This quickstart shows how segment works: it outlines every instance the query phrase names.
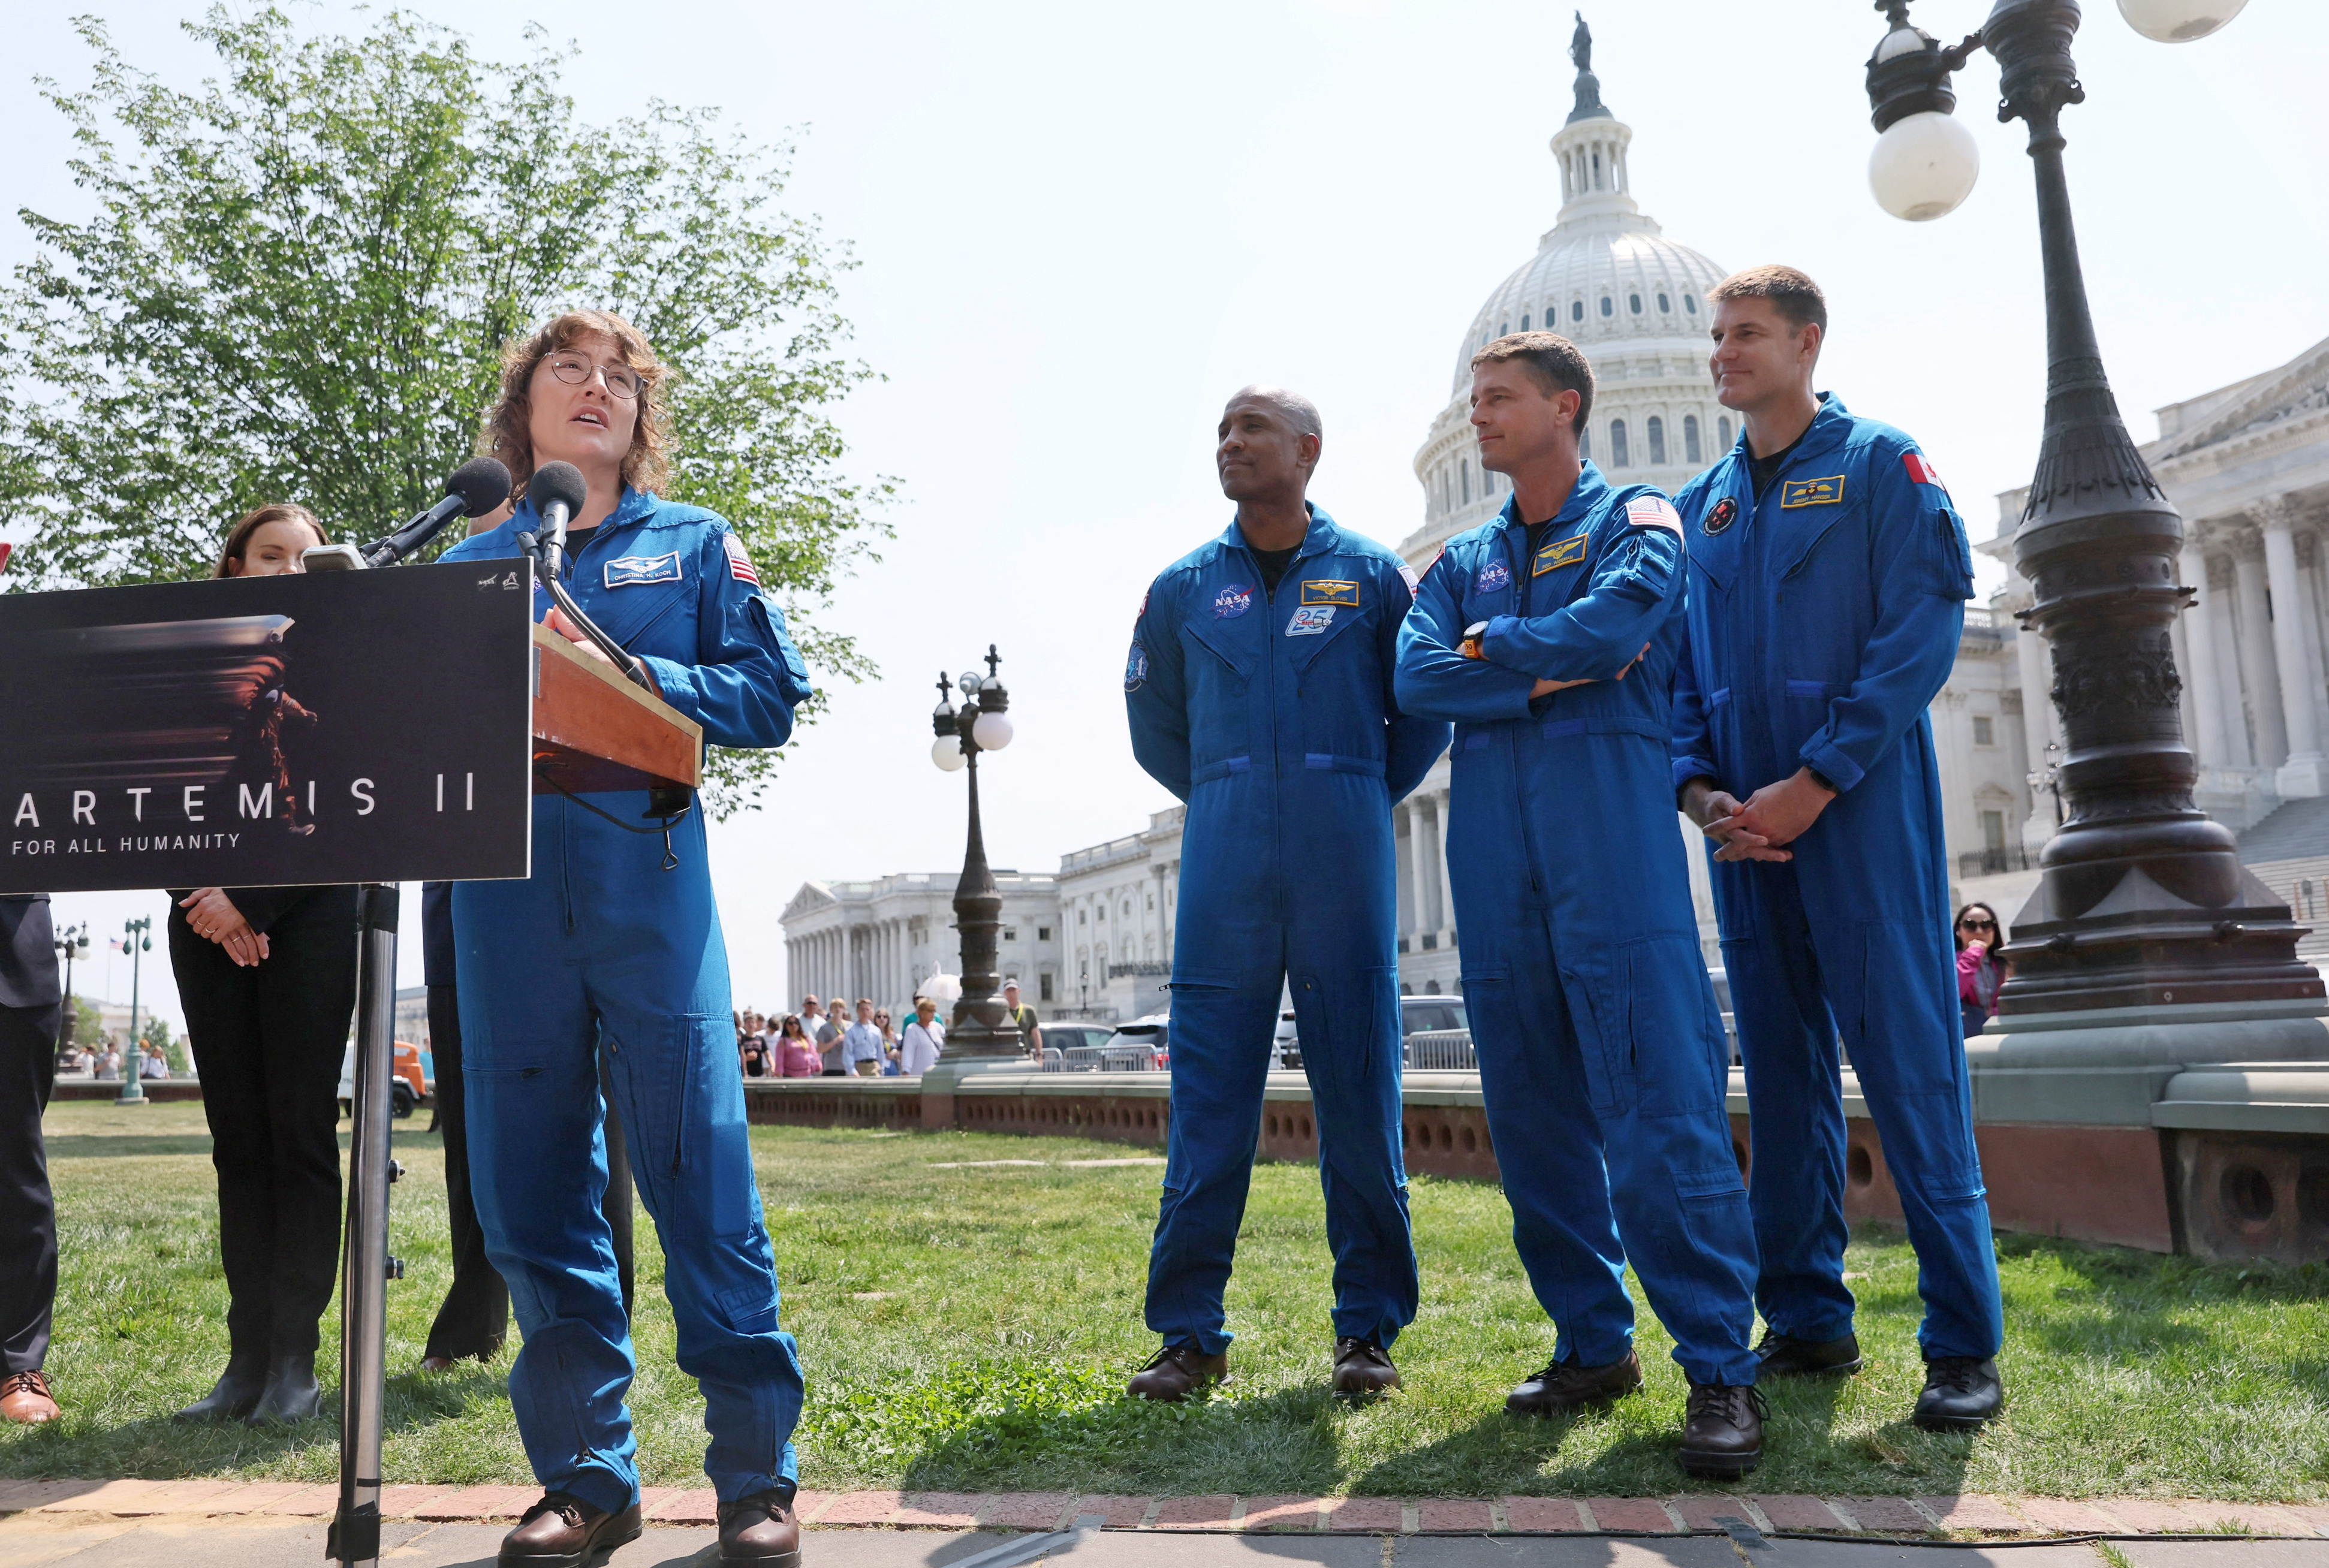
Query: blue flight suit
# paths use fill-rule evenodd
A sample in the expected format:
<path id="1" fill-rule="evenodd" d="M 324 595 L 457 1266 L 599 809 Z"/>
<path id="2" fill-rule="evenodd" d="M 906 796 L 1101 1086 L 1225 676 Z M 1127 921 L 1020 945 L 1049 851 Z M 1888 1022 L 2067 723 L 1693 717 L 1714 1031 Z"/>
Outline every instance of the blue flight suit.
<path id="1" fill-rule="evenodd" d="M 779 1291 L 750 1156 L 734 1047 L 728 970 L 699 807 L 670 832 L 678 868 L 665 873 L 664 837 L 632 832 L 559 793 L 534 797 L 530 878 L 456 884 L 453 903 L 472 1183 L 490 1258 L 508 1285 L 524 1341 L 508 1384 L 528 1458 L 542 1484 L 612 1512 L 638 1498 L 635 1441 L 624 1397 L 636 1366 L 601 1197 L 608 1183 L 597 1051 L 603 1037 L 612 1069 L 606 1087 L 625 1128 L 635 1179 L 661 1238 L 681 1368 L 696 1378 L 707 1403 L 706 1471 L 722 1501 L 796 1483 L 791 1436 L 804 1395 L 796 1341 L 778 1328 Z M 756 748 L 782 744 L 810 684 L 781 617 L 719 516 L 627 488 L 616 512 L 571 545 L 569 579 L 576 601 L 614 640 L 642 658 L 669 704 L 702 725 L 707 743 Z M 515 533 L 542 526 L 530 504 L 506 523 L 456 545 L 446 560 L 515 557 Z M 619 822 L 654 829 L 644 790 L 587 796 Z M 536 584 L 536 617 L 550 602 Z"/>
<path id="2" fill-rule="evenodd" d="M 1557 1334 L 1557 1357 L 1585 1366 L 1622 1361 L 1631 1348 L 1634 1315 L 1622 1274 L 1629 1257 L 1688 1376 L 1696 1384 L 1752 1385 L 1753 1233 L 1727 1119 L 1727 1045 L 1700 944 L 1666 765 L 1670 680 L 1683 636 L 1683 551 L 1672 507 L 1650 486 L 1612 487 L 1590 462 L 1534 552 L 1512 500 L 1498 520 L 1455 538 L 1426 573 L 1400 640 L 1397 693 L 1403 709 L 1457 720 L 1447 858 L 1460 937 L 1463 991 L 1517 1251 Z M 1466 627 L 1486 622 L 1479 661 L 1458 653 Z M 1594 681 L 1532 699 L 1537 679 Z"/>
<path id="3" fill-rule="evenodd" d="M 1124 680 L 1133 749 L 1143 768 L 1186 803 L 1173 962 L 1169 1151 L 1148 1281 L 1146 1322 L 1165 1342 L 1218 1355 L 1230 1344 L 1222 1300 L 1248 1194 L 1279 1000 L 1288 981 L 1319 1133 L 1321 1175 L 1334 1277 L 1334 1332 L 1390 1347 L 1417 1310 L 1419 1290 L 1401 1151 L 1401 1068 L 1392 804 L 1413 789 L 1447 746 L 1447 726 L 1402 715 L 1391 695 L 1395 636 L 1412 594 L 1408 568 L 1391 550 L 1347 530 L 1314 505 L 1307 535 L 1271 595 L 1238 524 L 1164 570 L 1143 599 Z"/>
<path id="4" fill-rule="evenodd" d="M 1824 395 L 1822 409 L 1759 501 L 1753 493 L 1746 440 L 1685 487 L 1680 498 L 1692 568 L 1687 655 L 1676 677 L 1672 783 L 1708 776 L 1739 800 L 1808 765 L 1841 791 L 1781 862 L 1712 862 L 1711 881 L 1751 1111 L 1750 1187 L 1762 1261 L 1757 1303 L 1774 1331 L 1815 1341 L 1851 1332 L 1854 1298 L 1843 1283 L 1846 1136 L 1836 1044 L 1840 1028 L 1902 1202 L 1927 1310 L 1919 1338 L 1927 1357 L 1992 1357 L 2003 1338 L 1999 1286 L 1971 1110 L 1951 935 L 1940 788 L 1928 707 L 1952 669 L 1973 578 L 1964 526 L 1938 479 L 1909 437 Z"/>

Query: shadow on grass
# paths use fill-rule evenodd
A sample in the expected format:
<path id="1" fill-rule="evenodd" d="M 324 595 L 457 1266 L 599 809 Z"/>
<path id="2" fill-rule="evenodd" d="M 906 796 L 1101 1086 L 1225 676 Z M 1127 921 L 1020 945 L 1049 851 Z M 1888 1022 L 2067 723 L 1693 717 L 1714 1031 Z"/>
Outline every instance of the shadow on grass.
<path id="1" fill-rule="evenodd" d="M 142 1135 L 49 1134 L 42 1139 L 46 1158 L 51 1160 L 118 1158 L 210 1156 L 213 1143 L 208 1133 L 196 1134 Z"/>
<path id="2" fill-rule="evenodd" d="M 72 1417 L 23 1431 L 0 1448 L 0 1476 L 90 1473 L 145 1479 L 197 1479 L 218 1474 L 274 1473 L 284 1460 L 315 1448 L 336 1449 L 340 1435 L 341 1404 L 335 1390 L 327 1385 L 320 1415 L 309 1421 L 253 1427 L 239 1422 L 177 1422 L 165 1411 L 108 1425 Z M 448 1372 L 395 1376 L 388 1379 L 382 1413 L 383 1434 L 391 1438 L 506 1404 L 506 1366 L 465 1362 Z"/>

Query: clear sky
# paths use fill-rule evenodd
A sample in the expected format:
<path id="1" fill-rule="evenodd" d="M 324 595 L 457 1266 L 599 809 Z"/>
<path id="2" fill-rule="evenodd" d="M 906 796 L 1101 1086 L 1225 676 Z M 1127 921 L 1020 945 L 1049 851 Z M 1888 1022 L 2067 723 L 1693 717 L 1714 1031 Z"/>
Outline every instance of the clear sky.
<path id="1" fill-rule="evenodd" d="M 1345 523 L 1394 545 L 1421 521 L 1411 455 L 1450 390 L 1459 337 L 1485 293 L 1529 257 L 1559 203 L 1547 141 L 1570 107 L 1570 8 L 1495 0 L 1189 0 L 1169 5 L 564 0 L 560 5 L 419 0 L 410 9 L 463 27 L 487 52 L 514 52 L 529 21 L 580 49 L 568 80 L 587 117 L 607 122 L 647 98 L 714 106 L 753 137 L 800 136 L 791 208 L 816 215 L 863 264 L 842 283 L 857 352 L 888 378 L 844 406 L 857 465 L 902 479 L 897 540 L 827 613 L 860 635 L 884 679 L 839 691 L 831 716 L 797 739 L 761 812 L 714 831 L 715 869 L 740 1000 L 771 1007 L 786 991 L 778 913 L 804 880 L 959 867 L 964 783 L 928 762 L 932 681 L 999 644 L 1020 738 L 985 768 L 987 840 L 997 865 L 1050 871 L 1065 850 L 1136 830 L 1169 800 L 1131 762 L 1118 685 L 1131 615 L 1154 572 L 1226 524 L 1209 463 L 1212 424 L 1228 393 L 1255 379 L 1301 388 L 1323 408 L 1327 446 L 1313 496 Z M 2043 397 L 2042 321 L 2030 179 L 2019 127 L 1994 122 L 1995 65 L 1981 55 L 1957 80 L 1985 173 L 1964 208 L 1931 225 L 1894 221 L 1869 198 L 1863 64 L 1883 25 L 1865 0 L 1597 0 L 1588 8 L 1605 101 L 1632 127 L 1635 195 L 1668 234 L 1729 268 L 1787 260 L 1822 280 L 1834 317 L 1822 384 L 1920 438 L 1982 539 L 1994 530 L 1994 493 L 2028 479 Z M 2148 410 L 2276 366 L 2329 333 L 2329 211 L 2319 200 L 2329 117 L 2317 65 L 2329 56 L 2329 5 L 2260 0 L 2216 38 L 2170 48 L 2133 34 L 2107 0 L 2090 0 L 2077 54 L 2090 101 L 2067 112 L 2070 180 L 2107 361 L 2138 440 L 2155 434 Z M 12 126 L 0 209 L 78 213 L 60 120 L 31 98 L 33 75 L 85 82 L 88 61 L 56 8 L 16 7 L 0 85 Z M 191 6 L 90 0 L 137 62 L 189 84 L 206 69 L 173 27 Z M 1919 0 L 1915 19 L 1947 41 L 1979 25 L 1983 0 Z M 61 900 L 60 915 L 108 925 L 163 901 L 127 895 Z M 303 26 L 362 26 L 361 14 L 341 3 L 297 8 Z M 0 263 L 26 255 L 24 230 L 0 217 Z M 407 924 L 408 981 L 417 978 L 417 923 Z"/>

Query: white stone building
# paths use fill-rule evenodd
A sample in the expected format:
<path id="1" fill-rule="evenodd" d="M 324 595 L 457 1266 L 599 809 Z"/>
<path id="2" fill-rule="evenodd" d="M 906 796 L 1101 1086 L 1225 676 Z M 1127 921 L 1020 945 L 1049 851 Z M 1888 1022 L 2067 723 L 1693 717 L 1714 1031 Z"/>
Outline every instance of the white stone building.
<path id="1" fill-rule="evenodd" d="M 909 1015 L 919 984 L 934 974 L 959 974 L 962 957 L 951 905 L 959 873 L 894 874 L 868 881 L 808 881 L 798 889 L 781 915 L 786 941 L 788 994 L 782 998 L 738 998 L 738 1003 L 780 1013 L 797 1009 L 803 996 L 868 998 L 900 1019 Z M 999 974 L 1021 981 L 1023 1000 L 1037 1003 L 1048 1018 L 1056 1007 L 1061 976 L 1058 892 L 1053 877 L 999 869 L 993 874 L 1004 898 L 998 945 Z"/>
<path id="2" fill-rule="evenodd" d="M 1164 1009 L 1174 929 L 1184 808 L 1177 805 L 1152 815 L 1148 829 L 1062 856 L 1057 882 L 1063 957 L 1062 1015 L 1115 1022 Z"/>

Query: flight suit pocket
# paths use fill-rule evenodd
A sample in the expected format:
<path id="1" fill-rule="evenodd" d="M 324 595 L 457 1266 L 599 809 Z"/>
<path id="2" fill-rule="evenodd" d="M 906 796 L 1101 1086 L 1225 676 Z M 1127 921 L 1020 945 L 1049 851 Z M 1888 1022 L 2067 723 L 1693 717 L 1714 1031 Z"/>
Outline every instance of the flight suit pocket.
<path id="1" fill-rule="evenodd" d="M 1525 1038 L 1508 966 L 1483 962 L 1466 965 L 1461 971 L 1460 991 L 1475 1051 L 1485 1084 L 1492 1093 L 1511 1094 L 1527 1083 L 1526 1055 L 1522 1047 Z"/>
<path id="2" fill-rule="evenodd" d="M 607 589 L 595 595 L 589 611 L 612 640 L 627 649 L 652 632 L 658 633 L 657 644 L 666 649 L 684 643 L 689 662 L 694 660 L 695 643 L 686 628 L 669 625 L 672 615 L 684 605 L 692 609 L 699 590 L 693 578 Z M 692 613 L 683 618 L 692 622 Z"/>
<path id="3" fill-rule="evenodd" d="M 1627 945 L 1625 955 L 1625 980 L 1627 1008 L 1627 1064 L 1644 1114 L 1655 1116 L 1701 1114 L 1719 1110 L 1723 1103 L 1725 1056 L 1714 999 L 1695 937 L 1674 936 L 1648 938 Z"/>
<path id="4" fill-rule="evenodd" d="M 746 1135 L 740 1079 L 724 1066 L 733 1056 L 733 1023 L 724 1016 L 681 1015 L 606 1028 L 610 1061 L 623 1093 L 624 1127 L 634 1176 L 660 1228 L 702 1236 L 735 1236 L 760 1225 L 761 1214 Z"/>
<path id="5" fill-rule="evenodd" d="M 1224 640 L 1220 642 L 1190 625 L 1182 626 L 1192 760 L 1200 768 L 1232 756 L 1254 755 L 1248 713 L 1251 668 Z"/>

